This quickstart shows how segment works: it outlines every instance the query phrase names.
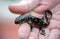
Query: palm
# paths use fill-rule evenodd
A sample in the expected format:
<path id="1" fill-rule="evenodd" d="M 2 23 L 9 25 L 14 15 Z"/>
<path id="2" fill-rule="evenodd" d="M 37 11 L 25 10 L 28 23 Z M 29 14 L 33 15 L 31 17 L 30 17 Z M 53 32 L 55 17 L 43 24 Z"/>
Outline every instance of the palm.
<path id="1" fill-rule="evenodd" d="M 48 38 L 48 39 L 52 39 L 53 38 L 53 39 L 59 39 L 59 34 L 60 34 L 60 31 L 59 28 L 60 28 L 60 26 L 59 26 L 60 22 L 58 20 L 55 20 L 55 19 L 51 19 L 50 24 L 48 27 L 45 29 L 45 36 L 44 35 L 40 34 L 41 31 L 38 28 L 33 27 L 32 31 L 30 31 L 30 25 L 28 25 L 27 23 L 23 23 L 22 25 L 20 25 L 18 32 L 19 32 L 19 36 L 20 36 L 20 38 L 24 38 L 24 39 L 26 38 L 26 39 L 28 38 L 28 39 L 47 39 Z M 55 36 L 55 35 L 57 35 Z M 56 37 L 56 36 L 58 36 Z M 27 35 L 26 35 L 27 34 Z M 21 36 L 22 36 L 22 37 Z"/>

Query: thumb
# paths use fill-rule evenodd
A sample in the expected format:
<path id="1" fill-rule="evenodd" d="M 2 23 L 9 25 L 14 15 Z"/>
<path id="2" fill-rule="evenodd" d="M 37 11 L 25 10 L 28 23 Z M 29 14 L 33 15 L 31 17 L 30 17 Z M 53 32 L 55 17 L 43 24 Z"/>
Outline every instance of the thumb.
<path id="1" fill-rule="evenodd" d="M 46 10 L 50 10 L 51 8 L 49 6 L 45 5 L 40 5 L 34 9 L 35 12 L 40 13 L 44 12 Z"/>
<path id="2" fill-rule="evenodd" d="M 56 0 L 44 0 L 40 2 L 40 5 L 35 8 L 34 11 L 40 13 L 46 11 L 44 10 L 49 10 L 53 8 L 58 4 L 60 3 L 60 0 L 54 1 Z M 54 3 L 54 4 L 53 5 L 53 3 Z"/>
<path id="3" fill-rule="evenodd" d="M 30 11 L 34 8 L 39 4 L 40 0 L 35 0 L 37 1 L 33 0 L 22 0 L 20 3 L 11 5 L 9 6 L 9 10 L 14 13 L 17 14 L 24 14 Z"/>

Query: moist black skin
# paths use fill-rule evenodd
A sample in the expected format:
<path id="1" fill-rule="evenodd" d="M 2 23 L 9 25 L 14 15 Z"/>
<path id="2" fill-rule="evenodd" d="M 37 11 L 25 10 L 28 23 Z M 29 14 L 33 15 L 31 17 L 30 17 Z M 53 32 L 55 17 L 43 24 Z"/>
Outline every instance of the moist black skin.
<path id="1" fill-rule="evenodd" d="M 43 31 L 41 32 L 45 32 L 44 31 L 43 28 L 47 27 L 50 23 L 50 19 L 52 16 L 52 12 L 48 10 L 46 10 L 44 15 L 46 15 L 40 19 L 41 18 L 37 18 L 29 14 L 25 14 L 16 18 L 15 20 L 15 24 L 18 24 L 26 22 L 31 25 L 31 31 L 32 29 L 32 25 L 36 25 L 41 27 L 39 29 Z M 43 21 L 44 17 L 46 21 L 46 22 Z M 47 16 L 51 15 L 50 16 L 50 17 Z M 41 33 L 43 35 L 45 34 L 43 33 L 43 34 Z M 43 19 L 42 20 L 42 18 L 43 18 Z"/>

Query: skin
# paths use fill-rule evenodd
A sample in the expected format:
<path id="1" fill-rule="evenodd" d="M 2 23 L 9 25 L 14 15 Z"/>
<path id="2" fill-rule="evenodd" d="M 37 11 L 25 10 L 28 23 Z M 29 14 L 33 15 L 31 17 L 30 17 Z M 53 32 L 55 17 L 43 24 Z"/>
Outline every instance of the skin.
<path id="1" fill-rule="evenodd" d="M 48 27 L 45 29 L 46 35 L 45 36 L 40 34 L 41 31 L 37 27 L 33 27 L 32 31 L 30 31 L 30 25 L 28 23 L 24 23 L 19 26 L 18 33 L 20 39 L 60 39 L 60 26 L 59 26 L 60 25 L 60 18 L 59 17 L 60 17 L 60 7 L 59 7 L 60 6 L 59 2 L 60 2 L 60 0 L 58 0 L 56 1 L 56 0 L 35 0 L 35 1 L 34 0 L 22 0 L 20 3 L 17 4 L 14 4 L 9 6 L 9 9 L 12 12 L 16 14 L 25 14 L 27 12 L 36 17 L 40 18 L 40 17 L 42 17 L 44 11 L 50 9 L 52 11 L 53 15 L 50 21 L 50 23 Z M 23 8 L 24 6 L 25 8 Z M 34 1 L 32 2 L 32 1 Z M 53 4 L 53 3 L 55 3 Z M 32 4 L 34 4 L 32 5 Z M 58 6 L 56 7 L 56 6 Z M 28 7 L 30 7 L 28 8 Z M 28 5 L 29 4 L 29 5 Z M 59 5 L 58 5 L 59 4 Z M 56 8 L 55 8 L 56 7 Z M 57 7 L 58 7 L 58 8 Z M 30 9 L 29 9 L 30 8 Z"/>

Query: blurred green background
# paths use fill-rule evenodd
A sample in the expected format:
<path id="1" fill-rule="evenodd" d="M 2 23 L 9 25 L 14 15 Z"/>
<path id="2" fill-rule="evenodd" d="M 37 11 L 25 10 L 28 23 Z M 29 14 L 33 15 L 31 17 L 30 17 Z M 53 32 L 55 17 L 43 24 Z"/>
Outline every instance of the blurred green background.
<path id="1" fill-rule="evenodd" d="M 9 11 L 8 6 L 11 4 L 19 3 L 21 1 L 19 0 L 0 0 L 0 22 L 6 20 L 6 18 L 8 22 L 8 20 L 12 20 L 13 18 L 13 21 L 15 17 L 16 19 L 17 14 L 14 14 Z"/>
<path id="2" fill-rule="evenodd" d="M 11 13 L 8 8 L 8 6 L 12 4 L 19 3 L 21 1 L 19 0 L 0 0 L 0 39 L 19 39 L 18 34 L 18 25 L 15 24 L 14 21 L 17 16 L 19 16 L 19 15 Z"/>

